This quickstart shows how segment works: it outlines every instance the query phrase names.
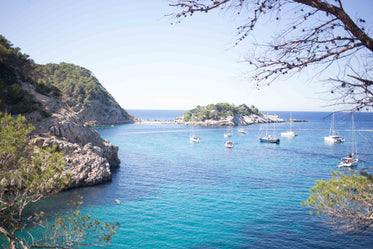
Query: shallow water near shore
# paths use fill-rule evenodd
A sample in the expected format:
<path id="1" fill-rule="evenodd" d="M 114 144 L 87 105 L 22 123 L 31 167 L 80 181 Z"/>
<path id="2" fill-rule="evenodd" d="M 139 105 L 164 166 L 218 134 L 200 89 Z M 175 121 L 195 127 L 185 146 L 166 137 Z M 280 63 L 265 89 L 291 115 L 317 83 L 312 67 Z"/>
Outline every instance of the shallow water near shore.
<path id="1" fill-rule="evenodd" d="M 328 113 L 294 112 L 292 118 L 309 120 L 305 123 L 293 123 L 293 129 L 300 135 L 293 138 L 282 138 L 279 145 L 259 143 L 257 136 L 260 126 L 256 125 L 245 127 L 249 134 L 242 135 L 237 133 L 237 127 L 232 128 L 233 132 L 231 139 L 236 147 L 227 150 L 224 146 L 226 139 L 223 135 L 227 128 L 201 127 L 194 127 L 194 132 L 200 137 L 201 143 L 189 143 L 190 127 L 182 125 L 134 124 L 102 128 L 98 130 L 100 134 L 114 144 L 119 146 L 119 156 L 122 162 L 120 168 L 114 169 L 112 182 L 96 186 L 67 191 L 51 198 L 48 202 L 60 206 L 76 194 L 83 195 L 84 204 L 80 210 L 106 222 L 120 222 L 121 227 L 108 248 L 342 248 L 346 247 L 361 248 L 371 248 L 373 244 L 372 236 L 356 235 L 340 235 L 309 214 L 309 209 L 301 207 L 300 203 L 308 198 L 310 189 L 317 179 L 329 179 L 340 158 L 350 151 L 350 117 L 345 114 L 337 114 L 336 119 L 336 127 L 346 139 L 346 143 L 331 145 L 324 143 L 324 136 L 329 135 L 330 119 Z M 372 147 L 367 140 L 373 141 L 372 131 L 365 131 L 373 128 L 373 113 L 362 113 L 355 116 L 361 164 L 357 168 L 370 167 L 373 163 Z M 288 129 L 288 122 L 276 126 L 277 134 Z M 289 119 L 289 112 L 278 113 L 284 119 Z M 350 174 L 357 172 L 341 169 L 343 173 Z M 115 199 L 120 199 L 121 203 L 117 205 L 113 203 Z M 159 120 L 165 120 L 167 115 L 163 113 Z M 151 119 L 155 119 L 157 111 L 153 111 Z"/>

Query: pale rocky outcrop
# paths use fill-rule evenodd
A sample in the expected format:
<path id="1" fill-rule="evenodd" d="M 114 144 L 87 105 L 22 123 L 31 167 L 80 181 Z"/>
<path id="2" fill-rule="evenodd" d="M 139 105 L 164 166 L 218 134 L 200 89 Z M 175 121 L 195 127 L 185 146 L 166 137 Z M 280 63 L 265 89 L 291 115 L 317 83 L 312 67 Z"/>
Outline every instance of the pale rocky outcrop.
<path id="1" fill-rule="evenodd" d="M 25 115 L 28 121 L 32 123 L 36 129 L 33 134 L 32 142 L 39 147 L 50 147 L 55 145 L 58 151 L 63 151 L 65 155 L 65 160 L 67 165 L 65 171 L 72 174 L 72 178 L 71 187 L 75 187 L 91 185 L 111 180 L 111 174 L 110 167 L 119 166 L 120 162 L 118 155 L 118 147 L 103 139 L 96 130 L 82 120 L 77 113 L 71 110 L 66 103 L 60 102 L 51 97 L 46 96 L 38 93 L 33 90 L 32 86 L 23 83 L 23 87 L 31 93 L 35 102 L 40 103 L 51 116 L 47 118 L 41 116 L 38 111 Z"/>
<path id="2" fill-rule="evenodd" d="M 260 115 L 252 114 L 249 116 L 243 116 L 236 114 L 232 115 L 234 116 L 228 116 L 227 118 L 218 120 L 208 119 L 210 120 L 201 121 L 185 122 L 186 125 L 207 126 L 245 126 L 253 124 L 266 123 L 273 123 L 286 122 L 278 116 L 276 115 Z M 181 122 L 183 121 L 178 121 Z"/>
<path id="3" fill-rule="evenodd" d="M 71 173 L 72 177 L 71 185 L 68 187 L 75 187 L 92 185 L 111 180 L 110 166 L 108 160 L 104 157 L 102 148 L 93 145 L 89 143 L 84 146 L 80 146 L 80 145 L 59 139 L 56 137 L 43 137 L 37 136 L 31 141 L 39 147 L 47 147 L 56 146 L 58 151 L 63 151 L 65 155 L 65 160 L 68 166 L 64 169 L 66 173 Z"/>
<path id="4" fill-rule="evenodd" d="M 88 104 L 86 104 L 80 108 L 77 108 L 77 114 L 81 120 L 95 126 L 98 125 L 112 125 L 133 123 L 135 118 L 130 114 L 122 108 L 120 106 L 109 94 L 104 96 L 100 96 L 95 99 L 91 99 Z"/>

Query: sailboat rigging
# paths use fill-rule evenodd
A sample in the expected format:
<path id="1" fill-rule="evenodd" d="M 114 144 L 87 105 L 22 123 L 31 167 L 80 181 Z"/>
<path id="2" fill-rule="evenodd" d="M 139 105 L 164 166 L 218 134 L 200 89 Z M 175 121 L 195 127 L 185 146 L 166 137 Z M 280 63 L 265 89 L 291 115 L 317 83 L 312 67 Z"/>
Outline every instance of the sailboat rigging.
<path id="1" fill-rule="evenodd" d="M 349 156 L 341 158 L 340 163 L 337 167 L 339 168 L 346 167 L 350 167 L 355 166 L 358 164 L 359 158 L 358 160 L 357 147 L 357 143 L 355 134 L 355 130 L 354 117 L 352 112 L 351 117 L 351 152 L 347 155 Z"/>
<path id="2" fill-rule="evenodd" d="M 199 137 L 194 134 L 194 123 L 193 125 L 194 114 L 192 114 L 191 122 L 192 130 L 190 137 L 190 142 L 195 142 L 199 143 L 200 142 Z"/>
<path id="3" fill-rule="evenodd" d="M 232 135 L 231 127 L 229 126 L 227 131 L 228 132 L 224 133 L 224 137 L 231 137 Z"/>
<path id="4" fill-rule="evenodd" d="M 276 144 L 280 143 L 280 139 L 274 136 L 275 132 L 275 127 L 273 124 L 273 136 L 269 135 L 268 134 L 268 125 L 269 127 L 268 114 L 266 117 L 266 133 L 264 137 L 259 137 L 260 142 L 269 143 L 276 143 Z"/>
<path id="5" fill-rule="evenodd" d="M 282 136 L 291 137 L 298 136 L 298 135 L 292 128 L 293 119 L 292 118 L 292 113 L 290 113 L 290 117 L 289 121 L 290 125 L 290 130 L 286 132 L 282 132 L 281 135 Z"/>
<path id="6" fill-rule="evenodd" d="M 333 112 L 332 120 L 329 133 L 329 136 L 323 138 L 325 142 L 334 143 L 344 143 L 345 139 L 343 137 L 339 136 L 337 131 L 335 131 L 334 126 L 335 113 Z"/>

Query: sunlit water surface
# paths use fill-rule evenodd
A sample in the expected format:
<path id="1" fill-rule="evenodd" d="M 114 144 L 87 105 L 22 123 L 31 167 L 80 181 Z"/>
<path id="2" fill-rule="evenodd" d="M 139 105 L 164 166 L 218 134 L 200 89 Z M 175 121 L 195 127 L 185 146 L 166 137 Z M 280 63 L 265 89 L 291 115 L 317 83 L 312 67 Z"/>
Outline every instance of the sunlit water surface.
<path id="1" fill-rule="evenodd" d="M 165 125 L 133 124 L 102 128 L 98 130 L 103 137 L 119 147 L 119 156 L 122 162 L 120 168 L 113 169 L 113 179 L 110 183 L 64 192 L 48 201 L 60 207 L 76 194 L 83 195 L 84 201 L 83 212 L 107 222 L 120 222 L 121 227 L 109 248 L 348 248 L 373 248 L 373 240 L 372 236 L 356 235 L 341 235 L 309 214 L 309 209 L 301 207 L 300 203 L 308 198 L 310 189 L 317 179 L 329 179 L 340 158 L 350 151 L 350 116 L 340 113 L 336 117 L 336 127 L 347 140 L 344 144 L 329 145 L 324 143 L 324 136 L 328 135 L 331 120 L 327 113 L 293 112 L 293 118 L 309 120 L 304 123 L 294 123 L 293 128 L 300 135 L 291 139 L 282 137 L 279 145 L 259 143 L 257 136 L 260 127 L 256 125 L 246 127 L 248 134 L 240 135 L 234 126 L 232 139 L 235 147 L 227 151 L 224 146 L 226 139 L 223 135 L 227 128 L 194 127 L 194 131 L 200 138 L 200 143 L 189 143 L 191 127 L 180 125 Z M 361 163 L 357 169 L 371 166 L 373 161 L 372 149 L 367 140 L 372 141 L 372 133 L 364 130 L 373 129 L 373 114 L 363 113 L 356 116 L 357 135 Z M 144 119 L 157 119 L 157 111 L 140 111 L 134 114 Z M 172 119 L 182 112 L 171 111 L 169 117 L 163 111 L 158 119 Z M 288 129 L 289 123 L 276 125 L 277 134 Z M 289 113 L 284 112 L 279 115 L 284 118 L 289 118 Z M 116 198 L 122 200 L 118 206 L 113 203 Z M 341 170 L 348 175 L 356 171 Z"/>

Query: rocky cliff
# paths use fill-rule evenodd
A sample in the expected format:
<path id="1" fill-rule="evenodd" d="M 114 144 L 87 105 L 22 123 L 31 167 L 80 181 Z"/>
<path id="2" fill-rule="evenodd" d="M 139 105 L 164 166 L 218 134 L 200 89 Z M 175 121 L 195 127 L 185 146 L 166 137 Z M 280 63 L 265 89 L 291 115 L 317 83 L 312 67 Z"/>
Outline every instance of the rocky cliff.
<path id="1" fill-rule="evenodd" d="M 85 123 L 75 112 L 71 110 L 67 104 L 45 95 L 36 92 L 34 86 L 25 82 L 21 82 L 22 88 L 26 90 L 32 97 L 33 101 L 45 107 L 46 112 L 51 113 L 50 117 L 45 118 L 37 111 L 25 114 L 26 119 L 33 124 L 36 129 L 33 134 L 32 141 L 36 146 L 43 147 L 57 146 L 57 150 L 65 152 L 65 160 L 67 164 L 66 171 L 72 173 L 72 182 L 70 187 L 76 187 L 97 184 L 111 179 L 111 174 L 110 167 L 119 166 L 120 162 L 118 155 L 118 147 L 113 145 L 106 140 L 102 139 L 97 131 Z"/>
<path id="2" fill-rule="evenodd" d="M 72 182 L 70 187 L 76 187 L 97 184 L 111 179 L 110 167 L 119 166 L 118 147 L 101 138 L 99 134 L 91 125 L 121 124 L 133 122 L 134 117 L 121 108 L 114 99 L 97 80 L 89 70 L 68 63 L 42 65 L 38 65 L 25 54 L 21 53 L 19 48 L 14 48 L 10 42 L 0 35 L 0 111 L 24 115 L 37 129 L 33 132 L 31 140 L 36 146 L 43 147 L 56 146 L 58 150 L 64 152 L 67 165 L 66 171 L 72 173 Z"/>

